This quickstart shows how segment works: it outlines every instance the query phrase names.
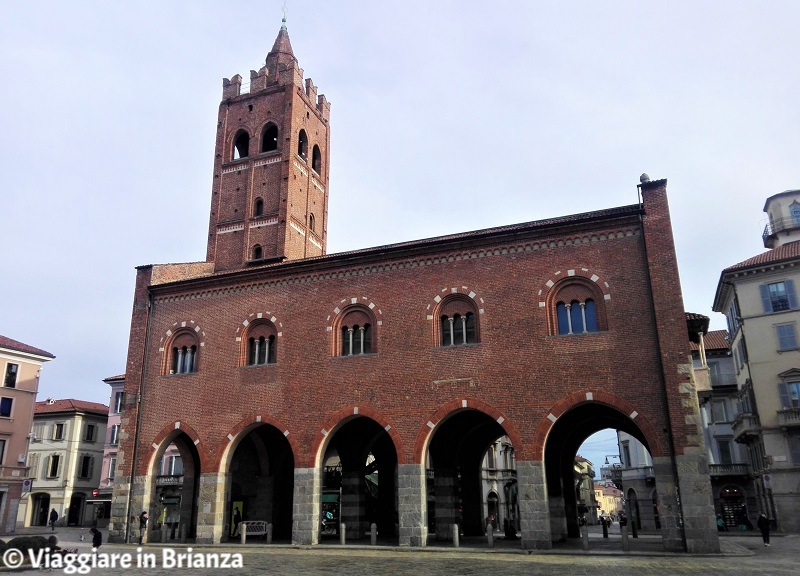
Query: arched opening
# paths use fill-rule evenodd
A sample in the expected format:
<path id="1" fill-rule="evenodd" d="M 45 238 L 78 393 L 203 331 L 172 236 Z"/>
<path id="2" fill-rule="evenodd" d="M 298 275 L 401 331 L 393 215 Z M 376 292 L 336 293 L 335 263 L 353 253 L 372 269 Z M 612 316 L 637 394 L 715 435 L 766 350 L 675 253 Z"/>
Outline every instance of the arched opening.
<path id="1" fill-rule="evenodd" d="M 234 137 L 232 159 L 235 160 L 249 156 L 249 145 L 250 135 L 244 130 L 239 130 Z"/>
<path id="2" fill-rule="evenodd" d="M 278 129 L 275 124 L 269 123 L 265 128 L 262 136 L 261 149 L 261 153 L 269 152 L 277 150 L 278 144 Z"/>
<path id="3" fill-rule="evenodd" d="M 312 151 L 312 169 L 319 174 L 321 171 L 321 155 L 320 150 L 318 145 L 314 145 Z"/>
<path id="4" fill-rule="evenodd" d="M 67 526 L 81 526 L 83 525 L 86 494 L 81 492 L 77 492 L 72 494 L 68 511 Z"/>
<path id="5" fill-rule="evenodd" d="M 308 151 L 308 138 L 306 134 L 305 130 L 301 129 L 299 133 L 298 140 L 298 144 L 297 153 L 302 159 L 307 159 Z"/>
<path id="6" fill-rule="evenodd" d="M 265 521 L 273 525 L 273 538 L 290 542 L 292 534 L 292 509 L 294 485 L 294 456 L 290 445 L 284 434 L 272 425 L 263 424 L 254 428 L 239 441 L 231 458 L 229 467 L 230 487 L 226 504 L 224 534 L 227 539 L 237 537 L 240 533 L 238 521 Z"/>
<path id="7" fill-rule="evenodd" d="M 196 538 L 200 472 L 200 457 L 194 442 L 185 432 L 179 432 L 162 443 L 153 460 L 151 475 L 152 481 L 150 489 L 151 497 L 148 513 L 150 518 L 149 531 L 158 536 L 151 536 L 150 540 L 160 541 L 163 526 L 165 527 L 169 541 L 180 539 L 183 530 L 187 538 Z"/>
<path id="8" fill-rule="evenodd" d="M 259 260 L 263 258 L 263 250 L 261 246 L 257 244 L 253 247 L 252 256 L 253 260 Z"/>
<path id="9" fill-rule="evenodd" d="M 634 517 L 641 526 L 655 532 L 657 528 L 650 508 L 632 510 L 626 494 L 632 490 L 639 493 L 649 492 L 655 485 L 655 476 L 646 438 L 635 422 L 626 415 L 606 404 L 587 402 L 569 410 L 559 417 L 549 433 L 545 447 L 545 469 L 550 517 L 551 542 L 557 543 L 580 537 L 580 526 L 585 521 L 589 526 L 593 524 L 626 522 Z M 596 439 L 601 431 L 607 439 L 598 448 Z M 582 470 L 591 466 L 592 471 Z"/>
<path id="10" fill-rule="evenodd" d="M 264 203 L 263 199 L 259 197 L 260 198 L 256 198 L 254 206 L 254 216 L 259 217 L 257 216 L 262 216 L 264 213 Z"/>
<path id="11" fill-rule="evenodd" d="M 383 542 L 397 544 L 399 532 L 397 481 L 397 456 L 395 446 L 388 432 L 374 420 L 366 417 L 356 417 L 345 423 L 333 436 L 327 445 L 322 463 L 323 487 L 321 497 L 321 514 L 320 531 L 322 539 L 335 536 L 341 522 L 347 526 L 347 540 L 369 537 L 371 524 L 376 524 L 379 539 Z"/>
<path id="12" fill-rule="evenodd" d="M 489 514 L 490 500 L 484 495 L 491 491 L 496 496 L 502 493 L 504 502 L 502 507 L 496 501 L 495 520 L 502 514 L 502 521 L 498 523 L 508 538 L 516 539 L 519 528 L 519 511 L 517 495 L 517 484 L 513 448 L 502 426 L 485 413 L 467 408 L 454 414 L 437 427 L 431 439 L 427 455 L 427 477 L 428 487 L 427 512 L 430 537 L 436 540 L 453 540 L 453 526 L 457 525 L 465 537 L 484 537 Z"/>
<path id="13" fill-rule="evenodd" d="M 32 495 L 32 506 L 30 522 L 30 526 L 47 526 L 50 509 L 50 496 L 48 493 L 40 492 Z"/>

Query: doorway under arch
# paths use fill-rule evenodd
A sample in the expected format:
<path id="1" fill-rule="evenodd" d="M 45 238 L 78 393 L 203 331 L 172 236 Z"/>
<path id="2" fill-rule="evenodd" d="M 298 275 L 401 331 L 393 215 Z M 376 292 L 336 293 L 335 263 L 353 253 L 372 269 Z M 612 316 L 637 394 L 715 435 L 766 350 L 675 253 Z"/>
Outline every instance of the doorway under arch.
<path id="1" fill-rule="evenodd" d="M 31 526 L 47 526 L 50 509 L 50 493 L 39 492 L 32 495 L 32 507 L 30 523 Z"/>
<path id="2" fill-rule="evenodd" d="M 161 532 L 166 525 L 168 540 L 179 539 L 183 530 L 187 538 L 196 539 L 200 472 L 200 456 L 192 439 L 184 432 L 178 432 L 162 442 L 153 459 L 150 477 L 152 481 L 150 488 L 151 497 L 148 512 L 150 519 L 149 530 Z"/>
<path id="3" fill-rule="evenodd" d="M 224 533 L 227 538 L 238 536 L 239 532 L 235 519 L 248 520 L 262 520 L 273 524 L 273 536 L 275 540 L 291 540 L 292 532 L 292 510 L 294 486 L 294 458 L 290 443 L 276 427 L 268 424 L 262 424 L 254 428 L 241 438 L 232 455 L 229 467 L 229 488 L 225 514 L 226 519 Z"/>
<path id="4" fill-rule="evenodd" d="M 491 445 L 508 433 L 496 420 L 485 413 L 474 409 L 466 409 L 457 412 L 445 419 L 434 431 L 428 447 L 427 460 L 428 496 L 427 503 L 428 524 L 432 537 L 438 540 L 452 540 L 454 524 L 458 526 L 465 536 L 483 536 L 486 526 L 486 515 L 484 507 L 482 464 Z M 505 515 L 504 526 L 508 538 L 516 538 L 518 525 L 518 506 L 516 500 L 516 479 L 508 487 L 509 493 L 506 500 L 514 508 Z"/>
<path id="5" fill-rule="evenodd" d="M 569 409 L 559 417 L 548 434 L 544 452 L 545 474 L 546 478 L 550 516 L 551 542 L 562 542 L 569 538 L 580 538 L 579 504 L 574 487 L 574 474 L 575 458 L 579 448 L 588 437 L 604 429 L 610 429 L 625 432 L 640 442 L 649 453 L 648 441 L 641 429 L 625 414 L 610 405 L 597 402 L 587 402 Z M 623 476 L 625 469 L 619 470 Z M 620 510 L 624 503 L 620 501 Z"/>
<path id="6" fill-rule="evenodd" d="M 379 538 L 383 541 L 397 542 L 399 535 L 397 480 L 398 460 L 395 446 L 387 430 L 375 421 L 365 416 L 357 416 L 342 424 L 331 437 L 326 447 L 322 461 L 321 521 L 330 521 L 336 526 L 335 530 L 323 529 L 322 522 L 317 528 L 324 537 L 336 533 L 340 523 L 345 523 L 348 540 L 369 537 L 371 524 L 376 524 Z"/>

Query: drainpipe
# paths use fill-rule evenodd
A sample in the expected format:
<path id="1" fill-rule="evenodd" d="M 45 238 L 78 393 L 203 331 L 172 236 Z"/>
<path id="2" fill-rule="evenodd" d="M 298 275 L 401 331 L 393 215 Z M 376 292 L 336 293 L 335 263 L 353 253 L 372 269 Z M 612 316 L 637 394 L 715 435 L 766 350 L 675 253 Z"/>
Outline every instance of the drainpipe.
<path id="1" fill-rule="evenodd" d="M 680 487 L 678 478 L 677 453 L 673 435 L 671 431 L 671 420 L 668 391 L 664 374 L 664 368 L 662 356 L 661 334 L 656 330 L 657 363 L 664 402 L 664 407 L 666 422 L 670 424 L 670 428 L 668 432 L 668 443 L 671 454 L 671 464 L 677 495 L 680 534 L 684 550 L 687 549 L 685 530 L 682 506 L 680 495 Z M 652 282 L 650 272 L 646 236 L 644 232 L 644 225 L 641 211 L 639 215 L 640 228 L 642 232 L 642 250 L 646 265 L 644 269 L 647 283 L 650 287 Z M 649 300 L 649 307 L 652 325 L 657 327 L 656 318 L 655 303 L 651 292 Z M 641 184 L 636 186 L 641 194 Z M 643 210 L 643 203 L 640 198 L 640 206 Z"/>
<path id="2" fill-rule="evenodd" d="M 145 339 L 144 358 L 137 396 L 136 413 L 136 429 L 132 457 L 128 496 L 126 504 L 125 523 L 125 542 L 130 543 L 130 532 L 132 528 L 130 520 L 130 514 L 132 503 L 134 484 L 138 454 L 138 450 L 142 412 L 141 407 L 149 355 L 150 341 L 150 327 L 153 311 L 153 298 L 152 294 L 148 289 L 147 315 Z"/>

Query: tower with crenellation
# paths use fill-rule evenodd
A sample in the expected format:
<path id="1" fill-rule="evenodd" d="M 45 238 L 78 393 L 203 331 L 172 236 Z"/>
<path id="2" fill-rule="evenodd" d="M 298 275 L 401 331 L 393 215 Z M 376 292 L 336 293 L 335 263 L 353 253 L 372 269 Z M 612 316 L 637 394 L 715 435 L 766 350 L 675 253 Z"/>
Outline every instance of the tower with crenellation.
<path id="1" fill-rule="evenodd" d="M 310 79 L 305 79 L 293 52 L 284 19 L 283 24 L 262 69 L 250 72 L 249 88 L 239 74 L 223 81 L 223 95 L 218 117 L 207 253 L 206 261 L 213 263 L 215 271 L 235 270 L 250 266 L 324 255 L 326 251 L 330 136 L 329 125 L 330 105 Z"/>

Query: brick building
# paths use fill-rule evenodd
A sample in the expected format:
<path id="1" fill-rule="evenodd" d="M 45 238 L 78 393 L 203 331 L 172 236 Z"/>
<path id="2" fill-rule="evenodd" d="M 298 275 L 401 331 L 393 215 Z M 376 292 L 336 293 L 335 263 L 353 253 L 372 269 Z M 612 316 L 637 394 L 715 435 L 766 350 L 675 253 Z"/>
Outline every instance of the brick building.
<path id="1" fill-rule="evenodd" d="M 507 435 L 515 453 L 521 546 L 550 549 L 552 543 L 579 533 L 574 483 L 574 455 L 584 439 L 604 427 L 625 430 L 648 446 L 661 491 L 664 547 L 669 550 L 715 551 L 718 544 L 694 387 L 666 193 L 666 181 L 642 178 L 640 204 L 331 255 L 326 255 L 330 105 L 298 66 L 284 25 L 261 70 L 251 72 L 248 91 L 238 75 L 224 81 L 218 120 L 206 262 L 141 266 L 137 270 L 110 538 L 123 539 L 130 530 L 129 520 L 143 509 L 159 513 L 156 478 L 163 451 L 174 443 L 184 464 L 179 493 L 171 495 L 176 517 L 194 542 L 219 542 L 228 539 L 234 508 L 241 506 L 244 519 L 271 521 L 276 538 L 304 544 L 319 543 L 322 503 L 336 506 L 350 538 L 362 538 L 375 522 L 382 540 L 422 547 L 431 539 L 447 539 L 457 521 L 466 535 L 484 533 L 480 465 L 488 446 Z"/>

